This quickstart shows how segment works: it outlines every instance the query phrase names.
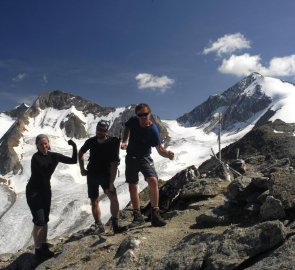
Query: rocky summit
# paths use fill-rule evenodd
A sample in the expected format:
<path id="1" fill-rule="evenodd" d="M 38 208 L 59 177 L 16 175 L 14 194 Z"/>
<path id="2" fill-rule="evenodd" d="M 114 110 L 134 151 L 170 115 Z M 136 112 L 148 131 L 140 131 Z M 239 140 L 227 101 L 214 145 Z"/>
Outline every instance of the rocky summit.
<path id="1" fill-rule="evenodd" d="M 93 235 L 88 229 L 69 235 L 63 235 L 50 241 L 51 248 L 55 253 L 55 257 L 43 262 L 37 261 L 34 255 L 32 246 L 13 254 L 3 254 L 0 258 L 0 266 L 4 269 L 131 269 L 204 269 L 208 270 L 221 269 L 295 269 L 295 218 L 294 211 L 295 201 L 294 140 L 295 126 L 279 121 L 267 123 L 255 128 L 240 140 L 222 150 L 222 162 L 213 157 L 197 167 L 191 166 L 183 170 L 166 182 L 161 182 L 160 195 L 160 206 L 162 214 L 168 224 L 164 227 L 152 227 L 150 223 L 150 208 L 147 189 L 141 193 L 141 209 L 146 218 L 146 223 L 141 227 L 131 229 L 121 234 L 114 234 L 109 224 L 106 225 L 106 232 L 100 235 Z M 127 224 L 132 220 L 132 208 L 128 205 L 121 213 L 122 223 Z M 235 165 L 237 160 L 244 160 L 243 170 Z"/>

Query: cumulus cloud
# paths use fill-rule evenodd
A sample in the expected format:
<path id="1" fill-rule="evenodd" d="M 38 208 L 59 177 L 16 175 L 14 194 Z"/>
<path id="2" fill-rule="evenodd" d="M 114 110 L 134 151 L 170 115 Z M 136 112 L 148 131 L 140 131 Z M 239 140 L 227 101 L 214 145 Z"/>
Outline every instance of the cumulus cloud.
<path id="1" fill-rule="evenodd" d="M 25 73 L 19 73 L 18 75 L 11 79 L 16 82 L 21 81 L 25 79 L 26 75 Z"/>
<path id="2" fill-rule="evenodd" d="M 219 38 L 214 42 L 210 42 L 211 46 L 204 48 L 203 53 L 204 55 L 208 54 L 212 52 L 216 52 L 218 56 L 220 56 L 233 53 L 235 51 L 243 49 L 247 49 L 251 48 L 250 43 L 241 33 L 236 33 L 234 34 L 229 34 L 222 36 L 224 37 Z"/>
<path id="3" fill-rule="evenodd" d="M 268 70 L 270 76 L 290 76 L 295 75 L 295 55 L 289 55 L 291 56 L 280 57 L 276 57 L 272 59 L 271 58 L 270 64 Z"/>
<path id="4" fill-rule="evenodd" d="M 155 76 L 151 74 L 145 73 L 139 73 L 135 78 L 137 81 L 139 90 L 140 89 L 150 89 L 155 91 L 157 90 L 163 93 L 174 84 L 175 81 L 172 79 L 166 76 L 160 76 L 162 77 Z"/>
<path id="5" fill-rule="evenodd" d="M 268 67 L 263 66 L 261 63 L 261 57 L 258 55 L 251 55 L 247 53 L 242 55 L 232 55 L 227 59 L 223 59 L 221 66 L 217 69 L 222 73 L 231 74 L 238 76 L 244 76 L 248 75 L 252 72 L 256 71 L 263 75 L 268 76 L 295 76 L 295 55 L 293 55 L 282 57 L 276 57 L 271 59 Z"/>

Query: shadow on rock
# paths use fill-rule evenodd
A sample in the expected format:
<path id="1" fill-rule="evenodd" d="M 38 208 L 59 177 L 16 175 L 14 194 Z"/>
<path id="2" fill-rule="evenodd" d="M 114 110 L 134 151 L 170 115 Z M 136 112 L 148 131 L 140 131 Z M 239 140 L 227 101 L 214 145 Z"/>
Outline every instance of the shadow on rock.
<path id="1" fill-rule="evenodd" d="M 35 255 L 31 253 L 23 253 L 18 257 L 9 265 L 6 267 L 2 269 L 5 270 L 30 270 L 35 269 L 35 268 L 44 261 L 37 259 Z"/>

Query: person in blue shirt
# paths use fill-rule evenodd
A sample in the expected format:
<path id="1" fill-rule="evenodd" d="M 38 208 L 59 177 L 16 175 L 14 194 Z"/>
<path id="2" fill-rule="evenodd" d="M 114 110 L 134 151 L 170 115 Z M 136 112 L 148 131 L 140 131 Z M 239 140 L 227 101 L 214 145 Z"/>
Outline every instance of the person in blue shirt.
<path id="1" fill-rule="evenodd" d="M 152 209 L 151 216 L 151 222 L 154 227 L 166 226 L 166 221 L 160 216 L 159 207 L 159 197 L 158 178 L 151 155 L 151 148 L 155 147 L 158 153 L 162 156 L 171 160 L 174 158 L 174 153 L 168 150 L 162 145 L 158 129 L 151 119 L 151 110 L 148 104 L 142 103 L 135 106 L 135 112 L 136 116 L 131 117 L 125 124 L 123 131 L 121 149 L 127 150 L 127 154 L 125 160 L 126 165 L 125 172 L 126 181 L 129 185 L 130 198 L 133 208 L 133 220 L 129 227 L 132 228 L 144 224 L 144 219 L 140 211 L 140 202 L 138 190 L 139 172 L 143 174 L 146 181 L 147 181 L 150 192 L 150 201 Z"/>

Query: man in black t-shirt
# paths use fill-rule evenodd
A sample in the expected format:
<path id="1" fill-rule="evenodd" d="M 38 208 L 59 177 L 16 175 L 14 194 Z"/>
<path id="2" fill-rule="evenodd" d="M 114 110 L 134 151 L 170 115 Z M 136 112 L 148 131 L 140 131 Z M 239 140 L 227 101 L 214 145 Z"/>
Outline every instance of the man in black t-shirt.
<path id="1" fill-rule="evenodd" d="M 112 217 L 112 225 L 114 233 L 120 233 L 127 230 L 127 227 L 123 227 L 119 226 L 119 205 L 116 190 L 114 183 L 116 177 L 118 164 L 120 160 L 119 157 L 120 140 L 115 137 L 109 137 L 107 133 L 109 125 L 107 121 L 101 121 L 97 123 L 96 132 L 96 136 L 89 138 L 80 149 L 79 154 L 79 163 L 82 176 L 87 176 L 88 196 L 91 200 L 92 212 L 95 222 L 90 228 L 97 233 L 101 233 L 105 231 L 101 219 L 101 212 L 99 204 L 99 187 L 100 185 L 110 200 L 110 209 Z M 88 165 L 87 164 L 87 171 L 84 166 L 84 154 L 89 150 L 90 153 Z"/>

